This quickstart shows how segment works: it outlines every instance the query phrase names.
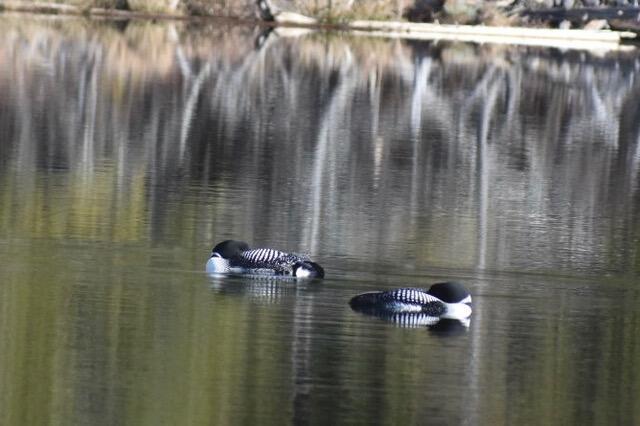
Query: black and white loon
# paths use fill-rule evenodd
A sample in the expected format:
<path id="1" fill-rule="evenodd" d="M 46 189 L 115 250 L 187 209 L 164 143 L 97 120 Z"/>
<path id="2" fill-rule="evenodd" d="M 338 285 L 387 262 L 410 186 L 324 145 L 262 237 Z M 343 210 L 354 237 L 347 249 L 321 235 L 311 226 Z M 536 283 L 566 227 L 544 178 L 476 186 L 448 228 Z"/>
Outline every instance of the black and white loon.
<path id="1" fill-rule="evenodd" d="M 434 318 L 457 319 L 464 319 L 469 317 L 472 311 L 470 306 L 472 299 L 470 294 L 461 284 L 453 282 L 435 283 L 427 290 L 416 288 L 402 288 L 386 291 L 365 293 L 353 297 L 349 303 L 354 310 L 375 315 L 386 313 L 390 314 L 403 313 L 415 313 Z"/>
<path id="2" fill-rule="evenodd" d="M 248 273 L 281 275 L 302 278 L 324 278 L 324 272 L 322 267 L 305 256 L 280 251 L 275 249 L 267 248 L 250 249 L 249 245 L 243 241 L 227 240 L 218 244 L 213 248 L 211 256 L 206 265 L 206 273 Z"/>

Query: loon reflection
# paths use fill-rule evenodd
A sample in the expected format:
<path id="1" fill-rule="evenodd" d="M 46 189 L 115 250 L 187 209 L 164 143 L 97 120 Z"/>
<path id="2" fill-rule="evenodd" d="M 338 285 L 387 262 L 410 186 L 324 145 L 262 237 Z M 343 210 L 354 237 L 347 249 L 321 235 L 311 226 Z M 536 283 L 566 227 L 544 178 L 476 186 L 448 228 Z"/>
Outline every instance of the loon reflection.
<path id="1" fill-rule="evenodd" d="M 286 280 L 276 277 L 267 275 L 263 276 L 255 275 L 237 275 L 209 274 L 210 289 L 217 294 L 242 297 L 252 301 L 264 304 L 277 304 L 290 297 L 294 297 L 302 292 L 316 291 L 318 287 L 312 284 L 300 283 L 294 279 Z"/>
<path id="2" fill-rule="evenodd" d="M 439 327 L 450 326 L 458 326 L 468 327 L 470 322 L 469 318 L 472 311 L 470 306 L 472 299 L 468 291 L 461 284 L 452 282 L 434 284 L 427 290 L 416 288 L 405 288 L 360 294 L 352 298 L 349 303 L 354 311 L 378 317 L 403 327 L 418 327 L 427 326 L 433 328 L 442 321 L 447 320 Z"/>
<path id="3" fill-rule="evenodd" d="M 470 325 L 471 319 L 467 318 L 454 319 L 431 316 L 423 313 L 413 312 L 392 312 L 382 309 L 361 309 L 351 307 L 355 311 L 366 315 L 370 315 L 383 320 L 401 328 L 419 328 L 426 327 L 432 332 L 439 335 L 454 335 L 466 332 Z"/>
<path id="4" fill-rule="evenodd" d="M 206 264 L 206 271 L 210 274 L 234 274 L 264 276 L 272 276 L 296 278 L 324 278 L 324 269 L 306 256 L 282 251 L 270 248 L 264 248 L 250 249 L 248 244 L 242 241 L 226 240 L 216 245 L 213 249 L 210 257 Z"/>

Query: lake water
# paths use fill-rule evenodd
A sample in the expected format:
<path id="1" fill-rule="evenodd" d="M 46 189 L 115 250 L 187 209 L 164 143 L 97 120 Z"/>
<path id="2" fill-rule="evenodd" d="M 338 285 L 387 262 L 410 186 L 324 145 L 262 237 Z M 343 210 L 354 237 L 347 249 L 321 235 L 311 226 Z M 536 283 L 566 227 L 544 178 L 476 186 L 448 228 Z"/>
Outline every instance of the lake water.
<path id="1" fill-rule="evenodd" d="M 637 50 L 589 52 L 528 47 L 399 41 L 337 33 L 291 36 L 215 21 L 200 23 L 110 22 L 0 15 L 0 292 L 0 423 L 8 425 L 365 424 L 640 424 L 640 319 L 638 278 L 640 273 L 640 57 Z M 359 292 L 408 286 L 426 287 L 443 279 L 461 281 L 475 298 L 470 325 L 443 322 L 431 327 L 408 327 L 351 311 L 347 301 Z M 203 267 L 214 244 L 227 238 L 308 254 L 326 268 L 325 281 L 301 282 L 207 277 Z"/>

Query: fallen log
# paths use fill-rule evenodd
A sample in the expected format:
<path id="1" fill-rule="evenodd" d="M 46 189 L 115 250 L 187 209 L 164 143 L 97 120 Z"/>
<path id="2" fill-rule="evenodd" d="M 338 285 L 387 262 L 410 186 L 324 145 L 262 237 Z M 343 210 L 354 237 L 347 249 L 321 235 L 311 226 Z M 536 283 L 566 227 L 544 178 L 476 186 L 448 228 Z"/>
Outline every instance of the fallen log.
<path id="1" fill-rule="evenodd" d="M 76 6 L 57 3 L 39 2 L 8 1 L 7 1 L 0 1 L 0 10 L 6 10 L 18 12 L 43 13 L 44 14 L 81 14 L 83 10 Z"/>

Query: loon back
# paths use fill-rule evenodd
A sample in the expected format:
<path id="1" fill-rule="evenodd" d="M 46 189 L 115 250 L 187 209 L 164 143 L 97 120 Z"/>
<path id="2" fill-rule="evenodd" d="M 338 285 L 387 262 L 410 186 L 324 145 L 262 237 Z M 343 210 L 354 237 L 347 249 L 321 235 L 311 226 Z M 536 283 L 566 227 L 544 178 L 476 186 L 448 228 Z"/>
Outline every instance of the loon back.
<path id="1" fill-rule="evenodd" d="M 253 249 L 241 252 L 236 256 L 230 259 L 232 266 L 255 269 L 273 269 L 284 270 L 285 266 L 291 265 L 297 261 L 297 257 L 278 250 L 267 248 L 260 248 L 258 249 Z"/>
<path id="2" fill-rule="evenodd" d="M 311 261 L 308 257 L 269 248 L 260 248 L 243 252 L 238 256 L 231 260 L 231 266 L 249 269 L 268 269 L 272 270 L 278 275 L 289 275 L 302 278 L 324 278 L 324 269 L 318 264 Z"/>
<path id="3" fill-rule="evenodd" d="M 385 310 L 391 313 L 408 312 L 421 313 L 433 317 L 439 317 L 447 312 L 445 303 L 427 293 L 425 290 L 417 288 L 402 288 L 388 291 L 366 293 L 353 297 L 350 302 L 351 307 L 357 310 Z"/>

